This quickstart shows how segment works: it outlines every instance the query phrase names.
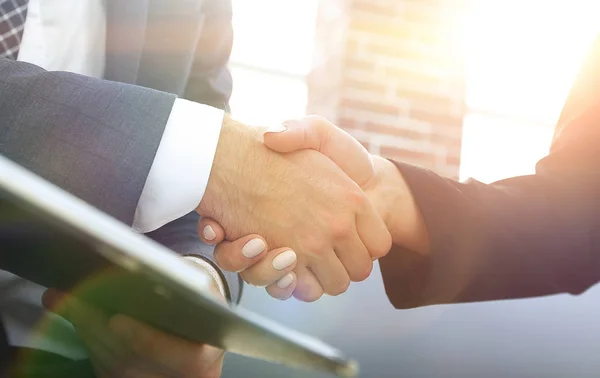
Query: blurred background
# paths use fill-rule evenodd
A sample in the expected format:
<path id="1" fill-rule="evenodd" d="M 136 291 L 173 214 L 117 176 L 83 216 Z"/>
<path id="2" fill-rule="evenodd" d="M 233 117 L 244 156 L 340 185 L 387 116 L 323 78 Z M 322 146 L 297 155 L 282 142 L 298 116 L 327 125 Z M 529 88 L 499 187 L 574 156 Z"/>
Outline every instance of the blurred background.
<path id="1" fill-rule="evenodd" d="M 441 174 L 462 180 L 471 177 L 486 182 L 533 172 L 536 160 L 547 154 L 558 115 L 578 67 L 600 27 L 600 2 L 596 0 L 254 0 L 234 0 L 235 43 L 231 66 L 234 82 L 232 112 L 238 119 L 255 124 L 272 124 L 311 112 L 325 116 L 360 140 L 371 152 L 433 169 Z M 433 307 L 404 311 L 393 310 L 385 296 L 378 268 L 369 279 L 362 284 L 353 284 L 345 295 L 308 304 L 292 300 L 283 303 L 271 299 L 260 289 L 247 287 L 242 306 L 331 343 L 361 363 L 361 377 L 383 378 L 388 377 L 600 377 L 600 287 L 579 297 L 559 296 L 537 299 Z M 325 377 L 231 355 L 226 358 L 224 377 Z"/>

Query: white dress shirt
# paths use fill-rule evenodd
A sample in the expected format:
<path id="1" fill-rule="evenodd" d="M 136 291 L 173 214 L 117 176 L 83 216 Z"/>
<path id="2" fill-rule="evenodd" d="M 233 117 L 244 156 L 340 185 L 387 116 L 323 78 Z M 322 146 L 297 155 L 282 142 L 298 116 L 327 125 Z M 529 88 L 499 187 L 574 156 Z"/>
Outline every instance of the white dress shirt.
<path id="1" fill-rule="evenodd" d="M 177 98 L 173 107 L 160 144 L 136 210 L 133 228 L 139 232 L 150 232 L 194 210 L 201 201 L 209 176 L 224 114 L 222 110 Z M 101 78 L 104 72 L 106 23 L 104 0 L 29 0 L 29 7 L 18 60 L 32 63 L 50 71 L 66 71 Z M 0 299 L 0 307 L 11 345 L 38 348 L 82 359 L 86 354 L 77 343 L 76 337 L 68 337 L 62 340 L 53 335 L 31 337 L 31 332 L 43 314 L 40 304 L 44 288 L 0 271 L 0 291 L 11 294 Z M 49 317 L 63 328 L 71 326 L 55 316 Z M 214 270 L 206 264 L 205 269 Z M 215 277 L 215 272 L 211 270 L 211 276 Z M 36 308 L 41 312 L 34 315 Z"/>

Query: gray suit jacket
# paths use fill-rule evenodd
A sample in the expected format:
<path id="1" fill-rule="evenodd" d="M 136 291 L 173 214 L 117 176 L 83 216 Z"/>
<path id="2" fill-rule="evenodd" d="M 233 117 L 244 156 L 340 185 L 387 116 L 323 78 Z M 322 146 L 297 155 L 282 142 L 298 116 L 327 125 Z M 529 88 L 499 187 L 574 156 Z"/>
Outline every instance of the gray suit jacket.
<path id="1" fill-rule="evenodd" d="M 132 224 L 135 210 L 176 96 L 226 109 L 231 91 L 231 78 L 226 67 L 232 46 L 231 3 L 224 0 L 106 0 L 107 20 L 107 37 L 105 81 L 65 72 L 49 72 L 30 64 L 0 59 L 0 153 L 127 224 Z M 197 214 L 192 213 L 148 235 L 181 254 L 198 254 L 212 261 L 212 249 L 200 243 L 196 231 Z M 241 281 L 237 275 L 223 273 L 232 301 L 238 302 L 241 290 Z M 15 251 L 0 251 L 4 255 Z"/>

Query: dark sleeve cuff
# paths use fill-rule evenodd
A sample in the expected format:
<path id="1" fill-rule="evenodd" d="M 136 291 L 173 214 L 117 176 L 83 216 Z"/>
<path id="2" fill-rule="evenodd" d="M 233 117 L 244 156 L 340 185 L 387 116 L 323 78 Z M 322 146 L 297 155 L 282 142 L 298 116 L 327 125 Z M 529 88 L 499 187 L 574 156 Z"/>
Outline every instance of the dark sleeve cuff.
<path id="1" fill-rule="evenodd" d="M 470 214 L 464 214 L 470 210 L 463 206 L 464 199 L 456 181 L 444 178 L 426 169 L 397 162 L 392 162 L 398 167 L 407 183 L 420 210 L 428 231 L 430 246 L 429 254 L 425 256 L 395 244 L 389 254 L 379 261 L 387 294 L 395 308 L 410 308 L 434 304 L 460 302 L 461 294 L 471 281 L 478 262 L 472 257 L 461 252 L 473 250 L 474 246 L 465 244 L 475 244 L 477 240 L 467 240 L 461 237 L 461 230 L 469 229 Z"/>
<path id="2" fill-rule="evenodd" d="M 229 302 L 237 305 L 241 299 L 242 287 L 243 283 L 240 277 L 237 273 L 226 272 L 219 268 L 215 262 L 214 257 L 214 247 L 202 243 L 197 234 L 197 223 L 200 216 L 195 212 L 191 212 L 183 217 L 171 222 L 155 231 L 145 234 L 149 237 L 170 249 L 183 256 L 196 256 L 211 264 L 219 274 L 225 287 Z"/>

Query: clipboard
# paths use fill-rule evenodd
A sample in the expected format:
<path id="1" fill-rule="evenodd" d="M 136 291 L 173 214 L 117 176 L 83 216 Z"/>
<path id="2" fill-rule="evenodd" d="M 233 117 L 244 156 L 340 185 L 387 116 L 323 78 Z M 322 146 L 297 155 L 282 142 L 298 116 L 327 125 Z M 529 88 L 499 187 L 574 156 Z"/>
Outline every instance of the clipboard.
<path id="1" fill-rule="evenodd" d="M 71 291 L 81 300 L 99 307 L 108 313 L 123 313 L 161 330 L 189 340 L 209 344 L 233 353 L 294 367 L 327 372 L 342 377 L 353 377 L 358 375 L 358 364 L 338 351 L 316 339 L 300 333 L 239 307 L 233 308 L 216 299 L 209 290 L 209 277 L 168 249 L 148 238 L 132 231 L 129 227 L 4 157 L 0 155 L 0 267 L 42 285 Z"/>

